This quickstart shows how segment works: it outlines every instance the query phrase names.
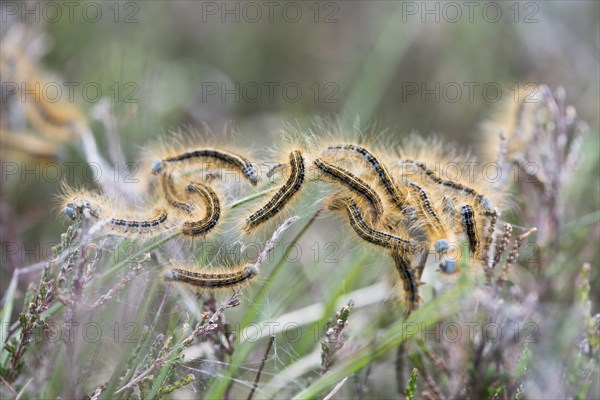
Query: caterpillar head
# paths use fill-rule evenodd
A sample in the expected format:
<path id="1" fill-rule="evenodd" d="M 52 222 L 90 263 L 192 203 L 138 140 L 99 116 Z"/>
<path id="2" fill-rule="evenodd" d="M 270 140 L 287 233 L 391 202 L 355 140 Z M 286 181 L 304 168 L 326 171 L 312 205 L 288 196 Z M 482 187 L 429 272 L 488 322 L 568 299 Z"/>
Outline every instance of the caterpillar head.
<path id="1" fill-rule="evenodd" d="M 440 263 L 440 267 L 441 271 L 447 274 L 452 274 L 456 272 L 457 264 L 456 260 L 450 259 L 443 259 Z"/>
<path id="2" fill-rule="evenodd" d="M 76 198 L 72 201 L 66 204 L 64 209 L 64 213 L 70 220 L 74 221 L 80 219 L 83 214 L 84 210 L 88 210 L 89 214 L 95 218 L 98 218 L 98 213 L 97 211 L 88 200 Z"/>
<path id="3" fill-rule="evenodd" d="M 64 209 L 64 213 L 67 217 L 68 218 L 73 221 L 79 219 L 81 212 L 79 208 L 75 204 L 71 203 L 70 203 L 66 205 Z"/>
<path id="4" fill-rule="evenodd" d="M 254 186 L 256 186 L 258 182 L 258 172 L 255 166 L 248 162 L 243 168 L 242 171 L 243 174 L 250 183 Z"/>
<path id="5" fill-rule="evenodd" d="M 161 160 L 156 160 L 152 162 L 151 170 L 152 174 L 156 175 L 160 173 L 164 170 L 164 162 Z"/>
<path id="6" fill-rule="evenodd" d="M 439 239 L 434 245 L 434 249 L 440 258 L 439 266 L 441 271 L 447 274 L 451 274 L 456 272 L 460 253 L 460 249 L 458 247 L 451 245 L 450 241 L 446 239 Z"/>

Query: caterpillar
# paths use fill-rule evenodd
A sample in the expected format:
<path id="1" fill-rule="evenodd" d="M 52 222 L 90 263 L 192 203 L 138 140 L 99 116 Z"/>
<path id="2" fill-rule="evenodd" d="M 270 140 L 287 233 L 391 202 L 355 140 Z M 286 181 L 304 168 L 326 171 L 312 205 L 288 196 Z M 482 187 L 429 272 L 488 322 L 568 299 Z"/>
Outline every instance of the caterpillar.
<path id="1" fill-rule="evenodd" d="M 200 196 L 206 206 L 206 209 L 204 217 L 196 221 L 187 221 L 183 223 L 181 230 L 182 234 L 186 236 L 196 237 L 204 235 L 213 229 L 219 222 L 221 212 L 219 199 L 217 195 L 209 186 L 199 183 L 192 182 L 186 187 L 186 191 L 190 194 L 196 194 Z"/>
<path id="2" fill-rule="evenodd" d="M 161 160 L 154 161 L 151 168 L 152 173 L 156 175 L 164 171 L 167 164 L 199 159 L 211 159 L 224 164 L 231 166 L 240 171 L 247 181 L 256 186 L 258 182 L 258 173 L 256 168 L 250 161 L 243 157 L 227 150 L 214 148 L 202 148 L 189 151 L 173 156 L 167 157 Z"/>
<path id="3" fill-rule="evenodd" d="M 157 215 L 147 220 L 127 220 L 123 219 L 111 218 L 110 223 L 113 228 L 118 228 L 122 229 L 126 232 L 130 232 L 141 233 L 148 232 L 155 228 L 159 227 L 167 221 L 168 214 L 165 210 L 161 209 L 156 209 L 155 214 Z"/>
<path id="4" fill-rule="evenodd" d="M 231 288 L 247 283 L 259 274 L 258 268 L 255 265 L 251 264 L 237 271 L 208 273 L 206 272 L 197 272 L 185 269 L 177 268 L 167 271 L 163 276 L 166 281 L 174 281 L 188 284 L 198 288 L 208 289 Z"/>
<path id="5" fill-rule="evenodd" d="M 47 139 L 53 143 L 58 144 L 72 141 L 77 135 L 79 127 L 87 126 L 86 118 L 75 104 L 57 99 L 50 99 L 45 89 L 52 81 L 50 75 L 36 67 L 24 52 L 22 48 L 15 48 L 13 44 L 3 43 L 3 50 L 0 56 L 0 73 L 6 82 L 20 82 L 19 89 L 29 96 L 22 102 L 22 108 L 19 113 L 23 113 L 27 121 L 38 136 Z"/>
<path id="6" fill-rule="evenodd" d="M 536 127 L 538 114 L 544 101 L 543 91 L 538 84 L 531 82 L 523 82 L 516 85 L 513 96 L 509 96 L 496 104 L 487 119 L 480 124 L 483 139 L 480 144 L 480 152 L 484 162 L 498 162 L 498 149 L 504 147 L 505 156 L 509 159 L 513 158 L 515 154 L 521 152 L 533 138 Z M 505 139 L 504 145 L 499 134 L 502 133 Z"/>
<path id="7" fill-rule="evenodd" d="M 376 172 L 381 183 L 384 187 L 393 204 L 395 204 L 398 208 L 402 209 L 404 205 L 403 195 L 399 190 L 384 164 L 379 161 L 376 156 L 366 149 L 356 145 L 347 144 L 345 145 L 341 145 L 329 146 L 324 153 L 328 153 L 340 150 L 350 150 L 356 152 L 366 159 L 366 160 Z"/>
<path id="8" fill-rule="evenodd" d="M 429 226 L 439 233 L 443 234 L 445 230 L 440 219 L 435 211 L 427 194 L 423 188 L 415 183 L 407 180 L 403 178 L 403 183 L 409 187 L 418 194 L 417 197 L 419 205 L 429 222 Z"/>
<path id="9" fill-rule="evenodd" d="M 75 137 L 76 133 L 77 124 L 86 125 L 85 119 L 77 110 L 62 102 L 55 104 L 45 101 L 39 102 L 24 102 L 24 110 L 29 122 L 36 132 L 52 140 L 57 140 L 61 142 L 67 142 L 71 140 Z"/>
<path id="10" fill-rule="evenodd" d="M 463 193 L 476 199 L 484 208 L 486 215 L 489 213 L 493 213 L 493 209 L 490 200 L 471 188 L 459 183 L 449 180 L 445 180 L 439 177 L 422 162 L 411 160 L 404 160 L 403 162 L 407 164 L 412 164 L 416 166 L 426 174 L 428 178 L 437 184 L 445 186 L 454 190 L 459 193 Z"/>
<path id="11" fill-rule="evenodd" d="M 372 214 L 375 221 L 383 214 L 383 204 L 378 194 L 366 183 L 364 181 L 348 171 L 340 167 L 317 158 L 313 163 L 321 172 L 335 181 L 340 183 L 346 186 L 354 192 L 362 196 L 370 205 L 372 209 Z"/>
<path id="12" fill-rule="evenodd" d="M 125 233 L 137 233 L 139 234 L 152 233 L 165 228 L 169 216 L 168 212 L 161 207 L 155 208 L 151 217 L 144 219 L 125 219 L 106 215 L 108 209 L 117 207 L 112 207 L 91 193 L 87 196 L 76 196 L 68 198 L 63 209 L 64 214 L 71 220 L 79 220 L 86 209 L 93 218 L 98 220 L 106 218 L 110 225 L 111 229 Z"/>
<path id="13" fill-rule="evenodd" d="M 461 224 L 464 232 L 467 238 L 470 252 L 473 256 L 478 250 L 479 246 L 479 240 L 477 232 L 475 217 L 473 209 L 469 204 L 465 204 L 461 206 Z"/>
<path id="14" fill-rule="evenodd" d="M 402 282 L 404 297 L 404 304 L 408 313 L 413 311 L 418 308 L 420 302 L 419 289 L 419 284 L 416 279 L 414 272 L 410 266 L 410 264 L 405 256 L 399 252 L 395 251 L 392 251 L 392 257 L 394 261 L 396 269 Z"/>
<path id="15" fill-rule="evenodd" d="M 286 182 L 268 202 L 267 204 L 251 215 L 246 220 L 245 230 L 249 230 L 265 222 L 274 216 L 287 205 L 296 193 L 300 190 L 305 179 L 305 170 L 304 159 L 300 151 L 294 149 L 289 156 L 289 164 L 290 174 Z"/>
<path id="16" fill-rule="evenodd" d="M 350 224 L 359 237 L 368 242 L 384 248 L 393 249 L 397 250 L 414 244 L 410 241 L 388 233 L 378 231 L 368 226 L 364 220 L 357 204 L 353 199 L 349 198 L 335 199 L 330 208 L 335 209 L 344 208 L 350 221 Z"/>
<path id="17" fill-rule="evenodd" d="M 49 140 L 43 137 L 40 137 L 31 131 L 14 131 L 7 129 L 0 128 L 0 153 L 3 160 L 19 159 L 27 158 L 40 159 L 44 161 L 48 161 L 60 159 L 62 150 L 60 144 Z"/>
<path id="18" fill-rule="evenodd" d="M 194 211 L 194 207 L 193 204 L 179 200 L 176 195 L 176 191 L 174 183 L 172 174 L 168 173 L 165 173 L 160 175 L 160 184 L 163 195 L 166 201 L 169 205 L 177 210 L 179 210 L 191 215 Z"/>

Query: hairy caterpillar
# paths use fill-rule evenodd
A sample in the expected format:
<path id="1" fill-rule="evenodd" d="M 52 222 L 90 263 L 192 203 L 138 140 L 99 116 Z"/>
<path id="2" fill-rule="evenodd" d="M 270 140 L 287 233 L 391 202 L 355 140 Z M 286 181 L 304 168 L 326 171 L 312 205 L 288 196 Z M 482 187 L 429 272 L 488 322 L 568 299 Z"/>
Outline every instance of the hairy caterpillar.
<path id="1" fill-rule="evenodd" d="M 168 217 L 168 213 L 164 210 L 160 209 L 155 210 L 156 216 L 151 218 L 147 220 L 130 220 L 111 218 L 110 222 L 113 227 L 118 228 L 124 229 L 125 232 L 130 232 L 141 233 L 145 231 L 149 231 L 160 226 L 166 222 Z"/>
<path id="2" fill-rule="evenodd" d="M 442 271 L 446 272 L 453 271 L 455 267 L 451 264 L 455 259 L 448 254 L 457 254 L 456 250 L 451 247 L 457 247 L 456 239 L 453 230 L 452 218 L 454 218 L 454 214 L 452 210 L 445 210 L 450 218 L 446 218 L 442 221 L 435 210 L 427 193 L 422 187 L 410 181 L 403 179 L 403 183 L 409 187 L 411 192 L 415 192 L 418 206 L 425 218 L 423 222 L 417 217 L 413 223 L 417 226 L 425 230 L 426 238 L 426 242 L 433 243 L 433 248 L 441 259 L 442 267 Z M 451 224 L 446 224 L 448 220 Z M 447 203 L 445 206 L 450 207 Z"/>
<path id="3" fill-rule="evenodd" d="M 504 148 L 505 155 L 510 159 L 523 150 L 532 139 L 536 128 L 538 114 L 542 111 L 543 97 L 543 88 L 535 82 L 527 82 L 516 85 L 513 96 L 509 96 L 496 104 L 491 111 L 489 117 L 480 124 L 480 129 L 484 139 L 480 144 L 480 151 L 484 162 L 498 162 L 499 149 Z M 500 136 L 501 132 L 505 140 L 504 145 Z"/>
<path id="4" fill-rule="evenodd" d="M 378 158 L 365 148 L 355 145 L 347 144 L 345 145 L 340 145 L 330 146 L 326 149 L 326 153 L 342 150 L 349 150 L 359 154 L 370 164 L 377 174 L 378 178 L 388 194 L 393 204 L 400 208 L 404 208 L 404 201 L 402 193 L 399 190 L 384 164 L 380 162 Z"/>
<path id="5" fill-rule="evenodd" d="M 176 268 L 168 271 L 163 274 L 166 281 L 174 281 L 184 283 L 198 288 L 207 289 L 232 288 L 247 283 L 259 274 L 258 268 L 254 265 L 250 264 L 236 271 L 228 272 L 197 272 L 186 269 Z"/>
<path id="6" fill-rule="evenodd" d="M 166 165 L 186 161 L 193 161 L 199 159 L 207 159 L 215 161 L 234 168 L 240 171 L 245 178 L 254 186 L 258 183 L 258 173 L 255 167 L 250 161 L 243 157 L 227 150 L 214 148 L 201 148 L 184 152 L 174 156 L 170 156 L 163 159 L 154 161 L 152 165 L 152 173 L 156 175 L 164 171 Z"/>
<path id="7" fill-rule="evenodd" d="M 195 194 L 200 196 L 206 207 L 206 209 L 204 217 L 196 221 L 188 221 L 183 223 L 181 231 L 183 235 L 195 237 L 204 235 L 213 229 L 218 223 L 221 213 L 220 202 L 217 195 L 209 186 L 199 183 L 192 182 L 186 187 L 186 191 L 190 194 Z"/>
<path id="8" fill-rule="evenodd" d="M 341 198 L 333 201 L 330 208 L 335 209 L 344 208 L 350 221 L 350 224 L 359 237 L 368 242 L 384 248 L 393 249 L 401 249 L 414 244 L 410 241 L 388 233 L 378 231 L 368 226 L 364 220 L 361 212 L 356 202 L 350 198 Z"/>
<path id="9" fill-rule="evenodd" d="M 461 194 L 465 194 L 474 198 L 483 206 L 486 213 L 493 213 L 493 209 L 490 200 L 473 189 L 466 186 L 460 183 L 449 180 L 446 180 L 439 177 L 422 162 L 411 160 L 404 160 L 404 163 L 416 165 L 428 178 L 437 184 L 447 187 Z"/>
<path id="10" fill-rule="evenodd" d="M 406 257 L 402 254 L 396 251 L 392 251 L 392 257 L 394 261 L 396 269 L 402 282 L 404 297 L 404 304 L 408 312 L 409 313 L 418 308 L 420 302 L 419 289 L 419 284 L 411 267 Z"/>
<path id="11" fill-rule="evenodd" d="M 106 219 L 110 225 L 110 228 L 115 231 L 125 233 L 148 234 L 152 234 L 166 229 L 169 215 L 165 209 L 161 207 L 156 207 L 152 212 L 150 217 L 135 219 L 127 219 L 110 215 L 109 210 L 117 208 L 92 193 L 81 192 L 77 195 L 65 198 L 63 209 L 64 214 L 71 220 L 79 220 L 86 210 L 94 219 L 101 220 Z"/>
<path id="12" fill-rule="evenodd" d="M 50 76 L 35 66 L 28 57 L 21 49 L 3 41 L 3 50 L 0 56 L 0 74 L 5 82 L 20 82 L 19 89 L 28 95 L 26 101 L 22 101 L 22 111 L 32 129 L 41 136 L 55 142 L 67 142 L 73 140 L 77 133 L 77 126 L 87 126 L 86 118 L 77 106 L 69 102 L 55 99 L 49 99 L 45 89 L 52 81 Z"/>
<path id="13" fill-rule="evenodd" d="M 165 200 L 169 205 L 177 210 L 179 210 L 191 215 L 194 211 L 194 207 L 193 204 L 179 200 L 176 194 L 176 191 L 172 174 L 168 173 L 164 173 L 159 177 L 161 189 Z"/>
<path id="14" fill-rule="evenodd" d="M 470 252 L 473 256 L 478 251 L 479 245 L 479 240 L 476 226 L 475 215 L 471 206 L 467 204 L 461 205 L 461 224 L 464 232 L 467 238 Z"/>
<path id="15" fill-rule="evenodd" d="M 33 132 L 25 131 L 17 131 L 7 130 L 0 128 L 0 155 L 3 160 L 30 158 L 36 158 L 49 161 L 59 159 L 61 155 L 61 148 L 59 144 L 37 135 Z"/>
<path id="16" fill-rule="evenodd" d="M 76 110 L 71 108 L 70 105 L 61 103 L 55 104 L 45 101 L 38 102 L 24 102 L 24 108 L 28 121 L 35 130 L 44 136 L 50 139 L 65 142 L 72 140 L 75 135 L 77 123 L 84 125 L 86 124 L 84 117 Z"/>
<path id="17" fill-rule="evenodd" d="M 383 204 L 378 194 L 366 183 L 358 177 L 342 168 L 318 158 L 313 163 L 322 173 L 352 190 L 354 192 L 361 196 L 368 202 L 372 209 L 373 220 L 376 220 L 383 214 Z"/>
<path id="18" fill-rule="evenodd" d="M 422 187 L 413 182 L 403 179 L 403 183 L 413 190 L 410 190 L 416 192 L 417 196 L 416 196 L 419 207 L 428 220 L 428 224 L 435 231 L 439 234 L 445 234 L 445 229 L 442 224 L 442 222 L 438 216 L 432 205 L 428 195 Z"/>
<path id="19" fill-rule="evenodd" d="M 294 149 L 289 156 L 289 166 L 290 174 L 286 182 L 270 200 L 267 204 L 251 215 L 246 220 L 246 225 L 245 229 L 249 230 L 265 222 L 277 214 L 292 198 L 301 188 L 305 178 L 305 170 L 304 159 L 300 151 Z"/>

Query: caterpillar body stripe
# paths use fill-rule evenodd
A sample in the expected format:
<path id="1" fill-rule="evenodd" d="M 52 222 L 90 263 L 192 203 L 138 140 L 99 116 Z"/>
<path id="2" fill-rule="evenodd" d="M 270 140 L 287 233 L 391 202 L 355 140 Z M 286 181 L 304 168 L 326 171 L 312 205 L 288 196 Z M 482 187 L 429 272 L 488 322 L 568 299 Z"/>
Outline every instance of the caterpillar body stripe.
<path id="1" fill-rule="evenodd" d="M 212 289 L 234 287 L 245 283 L 258 275 L 258 269 L 253 265 L 249 265 L 238 271 L 223 273 L 202 273 L 178 268 L 167 271 L 164 275 L 164 279 L 168 281 L 173 281 L 185 283 L 199 288 Z"/>
<path id="2" fill-rule="evenodd" d="M 350 150 L 356 152 L 366 159 L 366 160 L 376 172 L 381 183 L 385 188 L 392 202 L 400 208 L 403 208 L 404 204 L 403 197 L 398 188 L 394 183 L 392 176 L 389 173 L 385 165 L 380 162 L 375 155 L 374 155 L 368 150 L 360 146 L 348 144 L 344 145 L 340 145 L 330 146 L 326 149 L 326 153 L 338 150 Z"/>
<path id="3" fill-rule="evenodd" d="M 442 234 L 446 231 L 445 230 L 440 219 L 431 204 L 431 202 L 427 194 L 423 188 L 415 183 L 407 180 L 403 180 L 404 183 L 418 193 L 418 200 L 420 207 L 423 211 L 429 220 L 434 229 Z"/>
<path id="4" fill-rule="evenodd" d="M 406 163 L 415 165 L 425 173 L 431 180 L 437 184 L 445 186 L 450 188 L 460 193 L 464 193 L 470 196 L 475 198 L 484 208 L 486 212 L 486 216 L 489 213 L 494 213 L 489 199 L 480 194 L 473 189 L 460 183 L 455 182 L 450 180 L 446 180 L 439 177 L 423 163 L 418 161 L 410 160 L 404 160 L 404 163 Z"/>
<path id="5" fill-rule="evenodd" d="M 199 183 L 192 182 L 186 187 L 186 191 L 191 194 L 196 194 L 201 197 L 205 205 L 206 209 L 204 217 L 196 221 L 189 221 L 183 223 L 181 231 L 183 235 L 195 237 L 204 235 L 213 229 L 219 222 L 221 211 L 219 199 L 217 195 L 209 186 Z"/>
<path id="6" fill-rule="evenodd" d="M 231 166 L 239 170 L 242 174 L 252 185 L 256 185 L 258 181 L 258 172 L 252 163 L 244 157 L 229 151 L 223 149 L 211 148 L 201 148 L 182 153 L 177 155 L 164 158 L 164 159 L 155 161 L 152 166 L 152 173 L 156 175 L 162 172 L 167 164 L 181 162 L 190 160 L 207 158 L 215 160 Z"/>
<path id="7" fill-rule="evenodd" d="M 322 173 L 336 181 L 346 186 L 356 193 L 365 198 L 365 199 L 371 206 L 374 219 L 378 219 L 383 214 L 383 204 L 378 194 L 366 183 L 364 181 L 348 171 L 342 168 L 318 158 L 314 162 L 314 164 Z"/>
<path id="8" fill-rule="evenodd" d="M 179 200 L 176 195 L 176 191 L 174 183 L 172 174 L 168 173 L 165 173 L 160 176 L 160 183 L 163 194 L 166 201 L 170 206 L 187 214 L 193 214 L 194 208 L 193 204 Z"/>
<path id="9" fill-rule="evenodd" d="M 397 251 L 392 251 L 392 257 L 394 261 L 396 269 L 402 282 L 404 297 L 404 304 L 408 312 L 409 313 L 418 308 L 420 302 L 419 289 L 419 285 L 415 276 L 415 274 L 410 265 L 406 257 Z"/>
<path id="10" fill-rule="evenodd" d="M 123 219 L 111 218 L 110 223 L 113 228 L 121 228 L 128 232 L 134 231 L 135 232 L 140 232 L 144 230 L 150 230 L 160 226 L 166 222 L 168 217 L 168 213 L 165 210 L 159 209 L 156 212 L 156 216 L 150 219 L 146 220 L 129 220 Z"/>
<path id="11" fill-rule="evenodd" d="M 471 254 L 475 254 L 478 250 L 479 246 L 479 240 L 477 232 L 475 217 L 473 209 L 470 205 L 466 204 L 461 206 L 461 222 L 463 230 L 468 240 L 469 249 Z"/>
<path id="12" fill-rule="evenodd" d="M 247 218 L 245 230 L 249 230 L 265 222 L 277 214 L 292 198 L 301 188 L 305 178 L 305 170 L 304 159 L 300 151 L 295 150 L 290 153 L 289 158 L 289 164 L 290 174 L 286 182 L 270 200 L 267 204 L 251 215 Z"/>
<path id="13" fill-rule="evenodd" d="M 343 198 L 335 201 L 334 200 L 333 207 L 337 208 L 341 206 L 345 209 L 352 227 L 359 237 L 368 242 L 384 248 L 393 249 L 397 249 L 404 248 L 413 244 L 411 241 L 399 237 L 385 232 L 378 231 L 369 227 L 363 218 L 360 210 L 356 202 L 350 198 Z"/>

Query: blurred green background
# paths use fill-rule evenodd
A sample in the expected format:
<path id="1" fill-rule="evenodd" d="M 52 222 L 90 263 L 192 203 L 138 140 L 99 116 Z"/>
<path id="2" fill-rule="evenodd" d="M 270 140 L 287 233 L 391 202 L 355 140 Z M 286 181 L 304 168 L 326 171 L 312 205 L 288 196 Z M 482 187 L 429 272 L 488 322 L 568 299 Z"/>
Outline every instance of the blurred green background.
<path id="1" fill-rule="evenodd" d="M 42 62 L 75 82 L 98 82 L 105 91 L 116 82 L 120 91 L 116 105 L 122 108 L 133 88 L 124 88 L 128 82 L 136 85 L 137 112 L 120 132 L 128 153 L 134 155 L 135 146 L 177 125 L 205 122 L 217 127 L 227 121 L 234 120 L 248 141 L 260 146 L 270 143 L 282 120 L 304 120 L 315 115 L 336 114 L 378 121 L 382 127 L 394 127 L 400 136 L 414 130 L 424 134 L 435 132 L 466 144 L 477 138 L 479 122 L 491 111 L 495 101 L 514 95 L 514 83 L 532 82 L 565 87 L 570 101 L 584 120 L 597 127 L 599 103 L 598 46 L 600 4 L 595 1 L 557 1 L 492 3 L 476 2 L 469 7 L 458 1 L 455 6 L 439 2 L 358 1 L 342 2 L 276 2 L 269 7 L 262 2 L 141 1 L 104 5 L 98 23 L 89 23 L 75 12 L 74 23 L 65 18 L 44 26 L 52 45 Z M 439 84 L 438 97 L 424 93 Z M 223 90 L 235 91 L 237 83 L 239 97 Z M 503 93 L 497 94 L 494 85 L 499 85 Z M 473 89 L 473 97 L 469 97 L 469 83 Z M 269 97 L 269 85 L 273 86 L 273 96 Z M 209 92 L 216 84 L 219 93 Z"/>

